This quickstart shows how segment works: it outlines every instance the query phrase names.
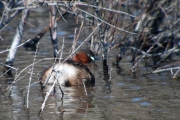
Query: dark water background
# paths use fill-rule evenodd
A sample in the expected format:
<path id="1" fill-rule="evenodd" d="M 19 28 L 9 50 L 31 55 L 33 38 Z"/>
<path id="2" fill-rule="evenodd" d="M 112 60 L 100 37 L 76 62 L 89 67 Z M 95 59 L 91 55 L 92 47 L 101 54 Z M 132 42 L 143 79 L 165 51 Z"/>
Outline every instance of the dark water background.
<path id="1" fill-rule="evenodd" d="M 132 120 L 180 120 L 180 79 L 171 79 L 170 72 L 165 72 L 157 74 L 142 75 L 145 73 L 153 69 L 151 68 L 146 68 L 140 65 L 137 75 L 129 74 L 129 71 L 132 66 L 130 62 L 132 56 L 128 56 L 120 63 L 122 70 L 120 74 L 112 64 L 118 52 L 118 48 L 115 49 L 111 50 L 109 56 L 109 65 L 111 69 L 111 85 L 108 87 L 103 71 L 102 61 L 96 61 L 97 65 L 91 68 L 92 71 L 95 76 L 96 82 L 95 86 L 91 88 L 87 88 L 88 93 L 87 97 L 83 87 L 63 87 L 63 88 L 65 94 L 62 105 L 60 100 L 61 94 L 58 90 L 55 95 L 51 94 L 47 102 L 41 118 L 38 115 L 39 111 L 44 100 L 44 93 L 41 89 L 39 84 L 32 85 L 30 89 L 29 106 L 29 110 L 26 109 L 26 100 L 27 90 L 30 74 L 30 68 L 25 69 L 19 77 L 19 81 L 8 90 L 6 92 L 2 93 L 12 81 L 7 80 L 5 76 L 0 76 L 0 88 L 1 92 L 0 101 L 0 119 L 5 120 L 23 120 L 27 119 L 32 120 L 67 120 L 71 119 L 76 120 Z M 63 21 L 58 23 L 58 31 L 59 49 L 62 45 L 62 38 L 64 37 L 65 41 L 65 45 L 63 53 L 64 59 L 69 53 L 69 49 L 71 48 L 71 44 L 73 40 L 74 28 L 80 26 L 75 24 L 76 20 L 75 17 L 71 17 L 67 18 L 68 24 Z M 48 12 L 35 14 L 35 12 L 31 12 L 29 19 L 30 23 L 35 26 L 27 25 L 23 37 L 22 42 L 35 36 L 43 28 L 49 23 Z M 16 59 L 14 63 L 14 68 L 19 68 L 18 71 L 13 71 L 14 75 L 22 71 L 24 68 L 33 63 L 35 52 L 27 51 L 22 47 L 20 47 L 17 52 Z M 0 51 L 8 49 L 10 45 L 16 29 L 20 16 L 18 16 L 5 28 L 0 33 L 3 39 L 0 43 Z M 53 53 L 49 33 L 47 33 L 42 39 L 39 44 L 39 49 L 36 57 L 36 61 L 45 58 L 53 58 Z M 37 75 L 54 62 L 51 60 L 43 60 L 35 64 L 31 83 L 39 81 Z M 4 64 L 8 52 L 0 54 L 0 62 Z M 85 39 L 89 34 L 86 33 L 81 35 L 80 41 Z M 1 63 L 0 68 L 2 70 L 3 66 Z M 64 114 L 61 113 L 65 110 Z"/>

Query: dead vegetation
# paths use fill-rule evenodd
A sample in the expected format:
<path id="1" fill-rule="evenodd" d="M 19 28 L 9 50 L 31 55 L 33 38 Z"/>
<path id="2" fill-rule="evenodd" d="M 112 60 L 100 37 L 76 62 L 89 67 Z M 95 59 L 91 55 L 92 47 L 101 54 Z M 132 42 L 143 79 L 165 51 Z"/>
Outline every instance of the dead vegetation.
<path id="1" fill-rule="evenodd" d="M 61 52 L 57 45 L 57 27 L 58 21 L 62 20 L 66 21 L 66 16 L 76 15 L 81 23 L 81 27 L 75 29 L 74 40 L 71 50 L 71 53 L 67 59 L 85 44 L 89 41 L 89 45 L 90 49 L 100 56 L 102 56 L 102 60 L 105 74 L 107 79 L 109 78 L 108 71 L 108 54 L 111 49 L 119 47 L 119 53 L 116 58 L 116 65 L 118 69 L 120 68 L 122 59 L 126 57 L 127 51 L 131 51 L 133 66 L 130 72 L 136 72 L 138 64 L 144 59 L 148 62 L 144 65 L 158 68 L 154 71 L 146 71 L 153 73 L 165 71 L 171 71 L 173 77 L 176 77 L 180 69 L 179 54 L 180 43 L 179 26 L 179 0 L 163 0 L 159 1 L 155 0 L 134 0 L 130 1 L 124 0 L 89 0 L 85 1 L 75 0 L 70 1 L 58 0 L 54 1 L 40 0 L 7 0 L 5 1 L 1 1 L 0 7 L 1 11 L 0 31 L 2 31 L 15 16 L 21 13 L 22 17 L 17 28 L 16 34 L 12 40 L 12 44 L 9 50 L 0 51 L 1 54 L 7 51 L 9 52 L 4 65 L 4 74 L 12 76 L 11 70 L 16 70 L 16 68 L 12 67 L 18 47 L 24 45 L 25 49 L 36 50 L 37 44 L 48 30 L 50 33 L 54 54 L 54 58 L 58 57 Z M 24 30 L 25 24 L 28 24 L 28 17 L 32 9 L 36 9 L 42 6 L 47 7 L 50 14 L 50 22 L 42 31 L 32 38 L 21 44 L 21 40 Z M 80 46 L 76 46 L 76 43 L 86 23 L 91 30 L 91 32 Z M 0 36 L 2 43 L 4 38 Z M 27 67 L 31 67 L 35 64 L 32 64 Z M 18 79 L 16 75 L 15 81 Z"/>

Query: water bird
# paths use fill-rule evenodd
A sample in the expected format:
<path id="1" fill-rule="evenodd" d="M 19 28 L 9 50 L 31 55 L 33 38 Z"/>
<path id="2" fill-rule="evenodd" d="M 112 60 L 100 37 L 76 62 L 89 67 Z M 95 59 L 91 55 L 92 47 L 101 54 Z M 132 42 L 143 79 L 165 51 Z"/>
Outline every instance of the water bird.
<path id="1" fill-rule="evenodd" d="M 79 50 L 72 58 L 72 59 L 67 60 L 64 62 L 57 62 L 55 65 L 51 66 L 45 70 L 42 74 L 41 79 L 41 83 L 44 88 L 46 85 L 47 84 L 53 84 L 56 79 L 58 84 L 65 86 L 75 86 L 82 85 L 83 83 L 87 85 L 93 85 L 95 84 L 95 80 L 94 76 L 91 72 L 87 66 L 87 64 L 88 64 L 94 61 L 96 58 L 94 54 L 91 50 L 87 49 L 82 49 L 84 50 Z"/>

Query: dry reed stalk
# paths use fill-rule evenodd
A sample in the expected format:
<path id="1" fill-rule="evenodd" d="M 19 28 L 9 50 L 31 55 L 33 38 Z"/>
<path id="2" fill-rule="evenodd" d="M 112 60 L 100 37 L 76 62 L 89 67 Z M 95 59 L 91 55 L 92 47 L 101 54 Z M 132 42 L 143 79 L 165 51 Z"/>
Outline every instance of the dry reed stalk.
<path id="1" fill-rule="evenodd" d="M 95 31 L 92 31 L 88 37 L 74 50 L 64 61 L 65 61 L 71 57 L 85 42 L 87 42 L 94 33 L 99 27 L 102 23 L 102 22 L 97 26 L 96 27 L 94 30 Z"/>
<path id="2" fill-rule="evenodd" d="M 56 74 L 55 77 L 56 75 L 56 79 L 51 87 L 47 93 L 45 97 L 45 99 L 43 103 L 39 112 L 40 117 L 41 116 L 45 106 L 46 102 L 47 101 L 50 94 L 54 87 L 55 90 L 55 86 L 57 82 L 59 86 L 60 91 L 61 89 L 62 96 L 61 100 L 63 101 L 64 92 L 63 91 L 60 84 L 59 85 L 58 78 L 61 74 L 61 72 L 59 73 L 56 71 L 55 70 Z M 61 50 L 58 51 L 58 53 L 58 55 L 60 51 L 61 52 L 60 55 L 60 60 L 62 57 L 64 46 L 64 37 L 63 39 L 63 46 L 62 44 Z M 54 66 L 55 68 L 56 61 L 54 61 L 53 68 L 50 75 L 48 76 L 51 76 L 53 72 Z M 48 81 L 49 80 L 47 80 L 45 84 L 45 85 L 43 85 L 45 88 L 46 84 Z"/>
<path id="3" fill-rule="evenodd" d="M 38 50 L 38 48 L 39 42 L 37 45 L 36 53 L 35 51 L 34 59 L 32 65 L 33 63 L 31 70 L 30 76 L 29 79 L 29 83 L 27 91 L 27 102 L 26 100 L 27 104 L 27 108 L 29 108 L 29 97 L 30 89 L 32 78 L 33 73 L 34 69 L 34 63 L 35 63 Z"/>

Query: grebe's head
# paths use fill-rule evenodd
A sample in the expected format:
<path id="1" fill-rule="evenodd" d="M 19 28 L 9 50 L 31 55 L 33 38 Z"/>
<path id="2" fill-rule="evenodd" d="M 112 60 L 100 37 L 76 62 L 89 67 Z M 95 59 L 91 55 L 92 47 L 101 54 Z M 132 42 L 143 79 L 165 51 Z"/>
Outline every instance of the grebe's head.
<path id="1" fill-rule="evenodd" d="M 78 51 L 73 57 L 72 60 L 79 62 L 83 64 L 86 64 L 98 59 L 95 58 L 97 58 L 94 53 L 90 50 L 80 50 L 82 51 Z"/>

